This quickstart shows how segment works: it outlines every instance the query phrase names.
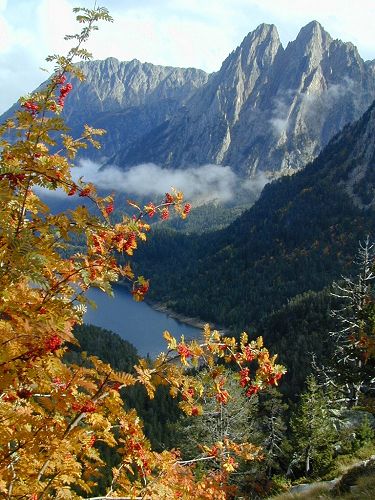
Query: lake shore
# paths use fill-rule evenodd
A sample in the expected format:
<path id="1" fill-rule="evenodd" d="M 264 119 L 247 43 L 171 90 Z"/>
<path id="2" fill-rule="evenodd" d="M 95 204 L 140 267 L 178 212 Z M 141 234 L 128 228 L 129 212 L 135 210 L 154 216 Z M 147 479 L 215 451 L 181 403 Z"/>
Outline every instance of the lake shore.
<path id="1" fill-rule="evenodd" d="M 221 328 L 214 324 L 204 321 L 199 318 L 186 316 L 182 314 L 176 312 L 166 306 L 165 304 L 146 300 L 146 303 L 155 310 L 161 312 L 174 319 L 180 322 L 191 326 L 203 330 L 205 324 L 209 323 L 212 328 L 218 330 L 221 335 L 228 335 L 228 330 Z"/>
<path id="2" fill-rule="evenodd" d="M 164 303 L 160 302 L 153 301 L 145 297 L 144 302 L 156 311 L 160 312 L 173 319 L 183 324 L 185 324 L 201 330 L 203 330 L 205 324 L 209 323 L 212 329 L 218 330 L 218 331 L 222 336 L 229 335 L 229 331 L 228 330 L 208 321 L 203 321 L 202 319 L 194 317 L 186 316 L 171 309 L 167 307 Z M 117 285 L 126 288 L 130 291 L 130 288 L 127 282 L 122 282 L 120 281 L 115 284 Z"/>

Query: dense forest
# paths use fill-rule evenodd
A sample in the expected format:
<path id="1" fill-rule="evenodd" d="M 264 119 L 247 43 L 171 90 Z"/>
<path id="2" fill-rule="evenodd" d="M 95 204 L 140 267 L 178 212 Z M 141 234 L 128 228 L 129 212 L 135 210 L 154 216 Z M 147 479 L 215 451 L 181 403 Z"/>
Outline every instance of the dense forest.
<path id="1" fill-rule="evenodd" d="M 372 118 L 375 109 L 371 108 L 359 122 L 346 128 L 324 150 L 315 161 L 293 176 L 285 177 L 266 185 L 258 201 L 225 229 L 202 236 L 181 234 L 164 230 L 156 231 L 135 258 L 139 269 L 147 269 L 152 285 L 149 298 L 161 301 L 176 311 L 220 324 L 236 332 L 253 328 L 267 315 L 277 310 L 294 297 L 310 290 L 318 292 L 342 276 L 353 272 L 353 257 L 360 241 L 375 233 L 374 204 L 365 204 L 369 196 L 373 199 L 372 169 L 368 168 L 366 173 L 354 187 L 361 204 L 353 202 L 345 187 L 353 172 L 366 153 L 358 150 L 365 130 Z M 365 159 L 371 165 L 371 159 Z"/>
<path id="2" fill-rule="evenodd" d="M 321 351 L 314 351 L 320 365 L 329 363 L 329 358 L 337 354 L 332 341 L 321 323 L 319 314 L 328 306 L 327 293 L 322 294 L 306 294 L 275 315 L 271 316 L 262 331 L 271 340 L 271 331 L 277 337 L 277 326 L 282 325 L 289 334 L 280 336 L 279 348 L 285 343 L 293 348 L 295 360 L 290 356 L 290 376 L 281 384 L 280 389 L 271 389 L 249 399 L 237 384 L 235 371 L 226 371 L 232 397 L 217 414 L 215 397 L 208 392 L 204 397 L 204 413 L 198 417 L 188 417 L 181 412 L 176 401 L 165 387 L 160 387 L 151 402 L 143 387 L 132 387 L 121 391 L 124 404 L 128 409 L 135 408 L 144 421 L 146 434 L 156 448 L 164 449 L 178 447 L 186 461 L 199 455 L 201 446 L 213 446 L 221 436 L 224 428 L 227 435 L 236 440 L 247 436 L 262 449 L 263 459 L 249 467 L 244 461 L 233 478 L 233 483 L 245 498 L 261 498 L 287 490 L 293 481 L 311 481 L 323 478 L 331 478 L 338 474 L 345 463 L 355 463 L 372 452 L 375 420 L 373 416 L 362 408 L 349 409 L 339 401 L 332 390 L 323 390 L 318 379 L 311 374 L 306 377 L 306 373 L 311 372 L 311 360 L 305 359 L 306 369 L 301 362 L 307 349 L 300 346 L 304 334 L 308 346 L 316 347 L 317 343 L 310 336 L 318 336 L 322 342 Z M 66 356 L 66 362 L 77 362 L 82 352 L 98 355 L 116 369 L 132 369 L 131 364 L 138 362 L 135 348 L 114 333 L 90 325 L 83 325 L 76 328 L 76 335 L 81 347 L 73 346 Z M 119 464 L 119 456 L 109 449 L 104 448 L 107 465 L 103 468 L 104 475 L 96 491 L 99 495 L 108 485 L 106 468 Z M 288 387 L 298 387 L 298 395 L 288 398 Z M 299 325 L 303 325 L 303 314 L 307 320 L 301 332 L 297 332 Z M 204 368 L 195 373 L 196 378 L 204 375 Z M 308 466 L 306 460 L 307 449 L 309 454 Z M 367 469 L 357 476 L 368 474 Z M 315 325 L 315 332 L 308 325 Z M 198 469 L 205 468 L 204 463 Z"/>

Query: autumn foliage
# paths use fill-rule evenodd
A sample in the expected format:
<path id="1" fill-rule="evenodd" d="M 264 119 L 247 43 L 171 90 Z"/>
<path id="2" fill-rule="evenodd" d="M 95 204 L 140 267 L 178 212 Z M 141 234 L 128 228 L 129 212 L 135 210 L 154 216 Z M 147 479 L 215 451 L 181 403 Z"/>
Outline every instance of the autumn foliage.
<path id="1" fill-rule="evenodd" d="M 150 227 L 146 220 L 155 216 L 166 219 L 172 210 L 184 219 L 191 209 L 179 191 L 170 191 L 160 203 L 141 206 L 131 202 L 132 215 L 123 215 L 119 223 L 111 221 L 115 207 L 113 196 L 100 197 L 92 184 L 74 180 L 71 171 L 76 153 L 89 145 L 99 147 L 97 137 L 105 132 L 85 126 L 80 138 L 71 137 L 61 115 L 62 109 L 69 104 L 69 93 L 74 91 L 74 78 L 83 79 L 80 69 L 72 61 L 91 57 L 82 47 L 99 20 L 112 21 L 106 9 L 75 9 L 82 31 L 68 38 L 77 44 L 65 57 L 53 55 L 47 59 L 55 65 L 53 75 L 41 90 L 21 100 L 18 111 L 1 128 L 0 207 L 0 493 L 5 498 L 87 498 L 96 485 L 100 468 L 104 463 L 100 443 L 117 450 L 121 457 L 120 466 L 113 468 L 108 496 L 155 498 L 227 499 L 229 474 L 235 470 L 238 456 L 251 461 L 259 455 L 259 450 L 250 443 L 235 444 L 227 440 L 202 451 L 205 459 L 221 457 L 221 468 L 196 477 L 193 463 L 180 462 L 178 451 L 153 452 L 144 434 L 141 421 L 134 411 L 125 410 L 119 392 L 122 387 L 143 383 L 151 399 L 158 384 L 168 384 L 172 395 L 181 398 L 180 406 L 188 415 L 199 415 L 202 411 L 200 397 L 203 391 L 202 379 L 196 379 L 186 368 L 207 368 L 204 383 L 215 394 L 218 406 L 225 404 L 231 396 L 226 389 L 222 360 L 238 368 L 238 381 L 249 396 L 278 381 L 284 370 L 270 355 L 260 339 L 249 341 L 245 333 L 239 343 L 206 327 L 201 341 L 185 342 L 165 332 L 167 351 L 152 362 L 142 360 L 132 373 L 118 373 L 96 357 L 85 358 L 79 366 L 65 363 L 63 357 L 69 343 L 74 343 L 73 326 L 82 321 L 87 301 L 85 294 L 91 286 L 111 294 L 111 283 L 121 280 L 130 281 L 133 298 L 142 300 L 150 285 L 146 279 L 133 273 L 129 260 L 141 240 L 146 240 Z M 43 190 L 63 190 L 66 196 L 85 199 L 89 202 L 61 213 L 53 213 L 40 197 Z M 73 241 L 84 241 L 84 250 L 77 251 Z"/>

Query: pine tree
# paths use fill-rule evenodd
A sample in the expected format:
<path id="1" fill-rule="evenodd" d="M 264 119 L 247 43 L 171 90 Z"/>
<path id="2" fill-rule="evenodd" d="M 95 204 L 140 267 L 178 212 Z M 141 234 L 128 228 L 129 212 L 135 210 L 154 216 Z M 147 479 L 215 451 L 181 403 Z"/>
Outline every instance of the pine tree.
<path id="1" fill-rule="evenodd" d="M 263 452 L 265 457 L 262 463 L 267 478 L 270 479 L 272 475 L 279 472 L 281 468 L 281 464 L 286 458 L 286 449 L 285 451 L 287 426 L 286 423 L 286 412 L 289 406 L 282 401 L 282 395 L 274 388 L 270 388 L 259 396 L 259 408 L 258 419 L 263 438 L 261 443 Z"/>
<path id="2" fill-rule="evenodd" d="M 292 439 L 294 451 L 293 457 L 289 467 L 289 475 L 297 469 L 307 476 L 318 477 L 326 472 L 332 463 L 336 436 L 336 432 L 330 414 L 328 401 L 322 390 L 318 385 L 316 380 L 313 376 L 309 376 L 307 380 L 307 390 L 301 396 L 300 404 L 297 411 L 293 416 L 291 421 L 292 435 Z"/>

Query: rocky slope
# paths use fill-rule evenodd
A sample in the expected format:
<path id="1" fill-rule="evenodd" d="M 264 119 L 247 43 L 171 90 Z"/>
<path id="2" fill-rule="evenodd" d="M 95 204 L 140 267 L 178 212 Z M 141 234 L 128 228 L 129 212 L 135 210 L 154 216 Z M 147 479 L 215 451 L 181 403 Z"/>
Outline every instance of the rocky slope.
<path id="1" fill-rule="evenodd" d="M 83 82 L 73 79 L 73 90 L 69 96 L 69 100 L 64 110 L 64 115 L 72 131 L 73 136 L 79 137 L 84 124 L 88 124 L 94 127 L 106 129 L 107 133 L 101 140 L 102 146 L 100 156 L 105 158 L 114 154 L 171 117 L 192 95 L 197 89 L 207 82 L 209 75 L 202 70 L 191 68 L 179 68 L 159 66 L 148 63 L 142 63 L 135 59 L 128 62 L 121 62 L 115 58 L 79 63 L 87 79 Z M 0 123 L 16 111 L 17 105 L 15 105 L 0 117 Z M 99 157 L 97 152 L 89 149 L 84 156 L 93 155 L 99 161 L 104 160 Z"/>
<path id="2" fill-rule="evenodd" d="M 103 143 L 102 153 L 106 156 L 114 154 L 171 117 L 181 105 L 191 97 L 195 90 L 204 84 L 209 77 L 204 71 L 191 68 L 187 69 L 159 66 L 134 60 L 129 62 L 121 62 L 114 58 L 109 58 L 103 61 L 95 61 L 83 63 L 83 70 L 87 77 L 85 83 L 75 82 L 75 91 L 71 96 L 71 101 L 66 108 L 66 115 L 69 125 L 78 132 L 84 123 L 88 123 L 96 127 L 105 128 L 107 133 Z"/>
<path id="3" fill-rule="evenodd" d="M 206 163 L 227 164 L 244 176 L 250 176 L 259 171 L 267 172 L 270 176 L 281 171 L 285 173 L 298 169 L 314 158 L 331 137 L 341 129 L 343 125 L 356 119 L 365 111 L 375 97 L 374 63 L 363 61 L 354 45 L 334 39 L 315 21 L 302 28 L 296 39 L 283 49 L 275 26 L 263 24 L 245 38 L 239 47 L 227 57 L 220 70 L 209 79 L 171 119 L 130 145 L 123 148 L 111 161 L 123 167 L 149 161 L 172 167 L 182 167 L 193 164 L 197 165 Z"/>

